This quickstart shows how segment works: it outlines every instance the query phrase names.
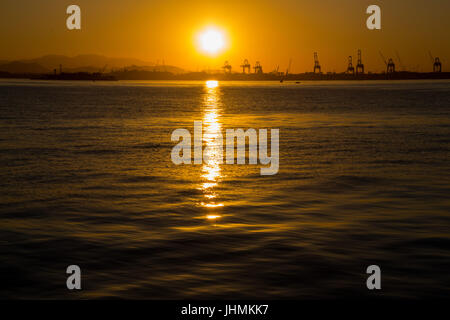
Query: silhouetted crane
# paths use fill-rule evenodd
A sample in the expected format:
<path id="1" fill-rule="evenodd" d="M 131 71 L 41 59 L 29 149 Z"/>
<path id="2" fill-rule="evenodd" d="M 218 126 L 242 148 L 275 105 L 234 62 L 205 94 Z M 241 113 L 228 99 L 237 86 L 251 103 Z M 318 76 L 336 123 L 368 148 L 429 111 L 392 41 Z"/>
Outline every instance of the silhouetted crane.
<path id="1" fill-rule="evenodd" d="M 230 74 L 232 69 L 232 66 L 227 62 L 229 61 L 225 61 L 224 66 L 222 67 L 224 70 L 224 72 Z"/>
<path id="2" fill-rule="evenodd" d="M 291 69 L 292 62 L 292 58 L 290 58 L 288 67 L 286 71 L 286 76 L 287 76 Z"/>
<path id="3" fill-rule="evenodd" d="M 98 72 L 100 73 L 104 73 L 108 65 L 107 64 Z"/>
<path id="4" fill-rule="evenodd" d="M 442 72 L 442 65 L 438 56 L 437 58 L 436 56 L 435 61 L 433 65 L 433 72 L 437 72 L 438 73 Z"/>
<path id="5" fill-rule="evenodd" d="M 348 64 L 347 71 L 345 71 L 349 74 L 353 74 L 354 76 L 355 72 L 355 68 L 353 66 L 352 60 L 352 56 L 349 56 L 348 59 Z"/>
<path id="6" fill-rule="evenodd" d="M 251 65 L 250 65 L 248 60 L 246 59 L 242 62 L 244 63 L 240 66 L 243 70 L 243 74 L 247 73 L 244 71 L 248 70 L 248 73 L 250 73 L 251 67 Z"/>
<path id="7" fill-rule="evenodd" d="M 314 52 L 314 72 L 315 74 L 317 69 L 319 74 L 323 72 L 321 72 L 321 67 L 319 63 L 318 56 L 317 52 Z"/>
<path id="8" fill-rule="evenodd" d="M 395 73 L 395 64 L 392 58 L 391 57 L 388 61 L 387 68 L 387 73 Z"/>
<path id="9" fill-rule="evenodd" d="M 392 58 L 389 58 L 389 59 L 387 62 L 381 51 L 379 52 L 380 56 L 385 64 L 387 68 L 387 74 L 395 73 L 395 63 L 394 63 Z"/>
<path id="10" fill-rule="evenodd" d="M 285 78 L 287 78 L 288 75 L 290 71 L 292 62 L 292 57 L 289 61 L 289 65 L 284 75 L 280 80 L 280 83 L 283 83 Z"/>
<path id="11" fill-rule="evenodd" d="M 253 66 L 255 74 L 262 74 L 263 72 L 262 67 L 259 61 L 256 61 L 254 68 Z"/>
<path id="12" fill-rule="evenodd" d="M 356 74 L 364 74 L 364 64 L 362 62 L 362 56 L 360 48 L 358 51 L 358 59 L 356 69 Z"/>
<path id="13" fill-rule="evenodd" d="M 442 72 L 442 65 L 440 61 L 439 57 L 433 57 L 433 56 L 430 51 L 429 53 L 430 57 L 433 64 L 433 71 L 434 73 L 438 73 Z"/>

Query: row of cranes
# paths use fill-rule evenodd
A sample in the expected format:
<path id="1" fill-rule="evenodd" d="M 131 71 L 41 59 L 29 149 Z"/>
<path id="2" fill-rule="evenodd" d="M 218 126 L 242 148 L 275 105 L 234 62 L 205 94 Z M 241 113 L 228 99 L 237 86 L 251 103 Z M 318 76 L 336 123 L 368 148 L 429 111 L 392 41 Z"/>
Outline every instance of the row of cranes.
<path id="1" fill-rule="evenodd" d="M 351 73 L 355 74 L 355 70 L 356 70 L 356 74 L 364 74 L 364 65 L 362 62 L 362 53 L 360 49 L 359 48 L 357 55 L 358 53 L 358 58 L 357 62 L 356 69 L 353 67 L 352 62 L 352 56 L 349 56 L 348 60 L 348 64 L 347 73 Z"/>
<path id="2" fill-rule="evenodd" d="M 348 65 L 345 73 L 350 74 L 357 75 L 365 73 L 365 69 L 364 65 L 362 61 L 362 53 L 360 49 L 358 49 L 357 54 L 357 62 L 355 67 L 353 64 L 353 57 L 351 56 L 348 57 Z M 379 54 L 386 67 L 386 73 L 391 74 L 396 72 L 396 66 L 393 58 L 386 59 L 380 50 Z M 433 72 L 438 73 L 442 72 L 442 66 L 439 57 L 433 57 L 430 51 L 429 53 L 430 58 L 433 65 Z M 314 61 L 313 74 L 322 74 L 322 68 L 319 61 L 318 53 L 314 51 Z M 240 66 L 242 69 L 242 74 L 250 74 L 252 69 L 248 59 L 245 59 Z M 256 61 L 254 67 L 253 65 L 254 74 L 262 74 L 263 70 L 262 66 L 259 61 Z M 226 74 L 231 74 L 233 68 L 232 67 L 227 60 L 222 67 L 222 68 Z M 406 70 L 402 63 L 401 59 L 397 51 L 396 53 L 397 59 L 399 63 L 401 72 Z M 290 69 L 291 60 L 290 62 L 288 70 Z M 278 73 L 278 68 L 275 72 Z M 287 70 L 285 76 L 288 72 Z"/>
<path id="3" fill-rule="evenodd" d="M 358 75 L 359 74 L 364 74 L 364 65 L 362 62 L 362 53 L 360 48 L 357 53 L 358 57 L 356 68 L 353 65 L 353 57 L 351 56 L 348 57 L 348 64 L 346 72 L 348 74 Z M 392 58 L 386 59 L 380 51 L 379 53 L 382 60 L 386 66 L 386 73 L 391 74 L 396 72 L 396 69 L 394 61 Z M 430 58 L 433 65 L 433 72 L 438 73 L 442 72 L 442 65 L 440 61 L 439 57 L 434 57 L 429 51 Z M 318 74 L 322 73 L 321 66 L 318 57 L 318 53 L 314 51 L 314 62 L 313 73 Z M 397 59 L 401 68 L 401 71 L 405 71 L 405 67 L 403 65 L 400 57 L 397 51 L 396 53 Z"/>
<path id="4" fill-rule="evenodd" d="M 391 58 L 388 59 L 390 60 L 386 60 L 386 59 L 381 52 L 379 52 L 380 56 L 385 64 L 386 66 L 386 73 L 391 74 L 395 72 L 396 71 L 395 66 L 394 60 Z M 441 73 L 442 71 L 442 65 L 440 61 L 439 57 L 433 57 L 433 55 L 429 51 L 430 61 L 433 66 L 433 73 Z M 398 60 L 401 70 L 402 71 L 406 71 L 406 69 L 402 63 L 401 59 L 397 51 L 396 52 L 397 60 Z"/>
<path id="5" fill-rule="evenodd" d="M 356 68 L 353 65 L 353 57 L 351 56 L 348 57 L 348 64 L 346 72 L 348 74 L 364 74 L 364 65 L 362 62 L 362 54 L 361 50 L 358 50 L 358 58 Z M 319 62 L 318 56 L 318 52 L 314 52 L 314 64 L 313 73 L 322 73 L 321 66 Z"/>
<path id="6" fill-rule="evenodd" d="M 252 68 L 248 60 L 249 59 L 244 59 L 243 63 L 239 67 L 242 68 L 242 74 L 251 74 L 251 70 Z M 263 74 L 263 69 L 261 63 L 258 61 L 256 61 L 254 67 L 253 65 L 254 74 Z M 232 68 L 228 61 L 225 61 L 223 66 L 222 67 L 222 68 L 226 74 L 231 74 Z M 286 71 L 285 76 L 289 72 L 292 61 L 293 60 L 290 60 L 288 69 Z M 278 73 L 279 65 L 276 70 L 275 70 L 270 73 L 283 74 L 283 73 Z"/>
<path id="7" fill-rule="evenodd" d="M 251 72 L 251 66 L 248 60 L 249 59 L 245 59 L 240 67 L 242 68 L 242 73 L 245 74 L 250 74 Z M 263 73 L 263 69 L 262 66 L 259 61 L 256 61 L 254 67 L 253 65 L 254 73 L 257 74 L 261 74 Z M 224 66 L 223 64 L 222 68 L 226 74 L 231 74 L 232 68 L 228 61 L 225 61 Z"/>

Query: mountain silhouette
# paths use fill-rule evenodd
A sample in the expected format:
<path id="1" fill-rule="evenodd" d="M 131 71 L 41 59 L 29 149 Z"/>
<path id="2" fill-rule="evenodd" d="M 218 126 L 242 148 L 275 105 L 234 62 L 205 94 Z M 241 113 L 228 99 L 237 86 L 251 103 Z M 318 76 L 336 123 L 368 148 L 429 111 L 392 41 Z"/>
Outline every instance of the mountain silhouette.
<path id="1" fill-rule="evenodd" d="M 20 60 L 23 62 L 30 62 L 37 63 L 41 65 L 46 68 L 51 69 L 59 68 L 59 64 L 67 68 L 79 68 L 88 66 L 102 68 L 106 65 L 110 68 L 121 68 L 126 66 L 135 64 L 138 65 L 147 65 L 150 63 L 138 59 L 128 58 L 110 58 L 105 56 L 99 55 L 91 55 L 87 54 L 85 55 L 78 55 L 73 57 L 69 57 L 62 55 L 48 55 L 33 59 L 25 60 Z"/>
<path id="2" fill-rule="evenodd" d="M 12 73 L 46 73 L 53 72 L 54 69 L 59 70 L 61 64 L 63 72 L 108 72 L 119 69 L 126 69 L 146 71 L 164 71 L 178 74 L 184 72 L 183 69 L 173 66 L 166 66 L 156 65 L 150 62 L 132 58 L 113 58 L 100 55 L 90 54 L 85 54 L 72 57 L 61 55 L 46 55 L 38 58 L 30 59 L 25 59 L 13 61 L 0 61 L 0 71 Z"/>

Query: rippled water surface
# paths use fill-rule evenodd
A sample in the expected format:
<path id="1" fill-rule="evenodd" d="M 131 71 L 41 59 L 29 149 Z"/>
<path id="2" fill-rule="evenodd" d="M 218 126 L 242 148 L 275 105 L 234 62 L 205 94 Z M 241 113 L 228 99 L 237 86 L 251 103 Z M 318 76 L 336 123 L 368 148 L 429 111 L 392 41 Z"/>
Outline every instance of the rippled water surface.
<path id="1" fill-rule="evenodd" d="M 0 275 L 1 279 L 0 298 L 143 298 L 147 299 L 190 298 L 308 298 L 363 297 L 374 294 L 366 289 L 366 266 L 377 263 L 382 269 L 382 291 L 375 294 L 388 297 L 424 297 L 448 295 L 450 286 L 449 148 L 450 138 L 450 82 L 307 82 L 298 84 L 258 82 L 220 82 L 218 86 L 197 82 L 124 82 L 104 83 L 0 81 Z M 203 121 L 203 145 L 208 146 L 218 134 L 229 128 L 280 128 L 280 170 L 275 176 L 260 176 L 260 165 L 221 165 L 214 151 L 208 162 L 200 165 L 173 165 L 170 156 L 172 148 L 171 132 L 184 127 L 193 133 L 193 121 Z M 65 268 L 73 263 L 82 268 L 82 291 L 68 293 Z"/>

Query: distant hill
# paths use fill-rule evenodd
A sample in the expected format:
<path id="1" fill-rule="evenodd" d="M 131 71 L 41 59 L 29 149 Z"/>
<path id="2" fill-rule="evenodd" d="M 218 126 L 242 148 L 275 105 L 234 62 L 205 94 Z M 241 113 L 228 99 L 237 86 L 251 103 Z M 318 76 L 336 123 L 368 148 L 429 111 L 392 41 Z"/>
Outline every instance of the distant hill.
<path id="1" fill-rule="evenodd" d="M 103 68 L 96 67 L 90 66 L 83 66 L 85 67 L 68 68 L 64 67 L 63 70 L 63 72 L 67 73 L 71 73 L 86 72 L 93 73 L 97 72 L 102 71 Z M 57 69 L 57 72 L 59 72 L 59 67 L 55 69 Z"/>
<path id="2" fill-rule="evenodd" d="M 132 58 L 112 58 L 100 55 L 79 55 L 72 57 L 61 55 L 48 55 L 37 58 L 21 60 L 11 62 L 5 61 L 0 61 L 0 71 L 12 73 L 52 73 L 55 68 L 58 72 L 61 64 L 63 72 L 109 72 L 113 70 L 123 69 L 145 71 L 169 72 L 177 74 L 186 72 L 182 69 L 174 66 L 157 66 L 149 62 Z"/>
<path id="3" fill-rule="evenodd" d="M 63 69 L 66 68 L 80 68 L 89 66 L 94 67 L 101 69 L 106 65 L 108 69 L 113 68 L 119 68 L 124 67 L 128 65 L 147 65 L 150 63 L 145 61 L 137 59 L 129 58 L 111 58 L 100 55 L 78 55 L 73 57 L 69 57 L 61 55 L 47 55 L 39 58 L 24 60 L 20 60 L 23 62 L 37 63 L 51 70 L 55 69 L 59 69 L 59 65 L 62 65 Z"/>

